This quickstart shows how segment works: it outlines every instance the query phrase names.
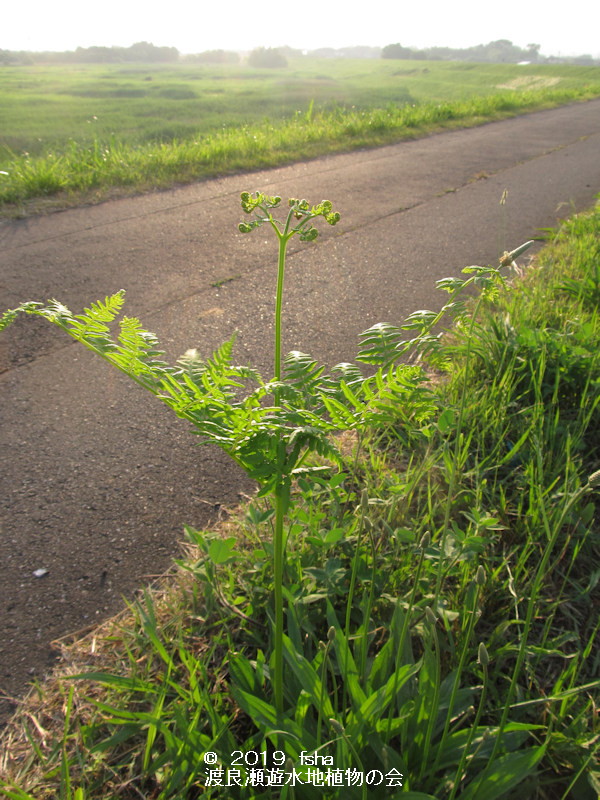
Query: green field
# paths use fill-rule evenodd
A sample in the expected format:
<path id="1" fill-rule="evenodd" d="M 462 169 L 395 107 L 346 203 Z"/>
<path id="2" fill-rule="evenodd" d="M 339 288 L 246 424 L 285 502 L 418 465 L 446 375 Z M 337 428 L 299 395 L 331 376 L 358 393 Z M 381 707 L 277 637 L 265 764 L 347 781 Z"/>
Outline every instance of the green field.
<path id="1" fill-rule="evenodd" d="M 129 187 L 128 192 L 145 190 L 231 171 L 250 169 L 330 152 L 377 145 L 434 129 L 441 124 L 468 125 L 492 118 L 600 94 L 600 67 L 577 67 L 566 65 L 513 65 L 387 60 L 299 59 L 280 69 L 259 69 L 235 65 L 81 65 L 0 67 L 0 171 L 0 203 L 18 203 L 57 193 L 105 192 L 109 186 Z M 247 139 L 268 137 L 276 152 L 258 152 Z M 200 156 L 197 148 L 218 140 L 218 151 L 228 151 L 215 160 L 213 152 Z M 419 110 L 436 108 L 445 103 L 445 113 L 419 117 Z M 494 104 L 478 106 L 476 101 L 493 97 Z M 414 108 L 418 117 L 406 118 L 407 110 Z M 238 140 L 231 155 L 231 138 Z M 240 135 L 245 142 L 240 156 Z M 304 128 L 299 140 L 297 128 Z"/>

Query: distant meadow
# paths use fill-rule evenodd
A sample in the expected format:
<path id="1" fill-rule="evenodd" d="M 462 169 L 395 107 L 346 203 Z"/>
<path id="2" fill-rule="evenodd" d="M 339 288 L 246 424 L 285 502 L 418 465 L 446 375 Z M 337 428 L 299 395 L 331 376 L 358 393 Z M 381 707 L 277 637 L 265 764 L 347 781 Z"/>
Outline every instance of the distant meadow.
<path id="1" fill-rule="evenodd" d="M 13 206 L 50 197 L 59 205 L 100 199 L 116 190 L 135 193 L 233 172 L 250 170 L 335 152 L 380 145 L 447 127 L 467 126 L 518 113 L 600 95 L 600 67 L 538 64 L 518 65 L 384 59 L 301 59 L 291 59 L 284 68 L 260 68 L 236 64 L 73 64 L 0 67 L 0 117 L 4 122 L 0 136 L 0 204 Z"/>

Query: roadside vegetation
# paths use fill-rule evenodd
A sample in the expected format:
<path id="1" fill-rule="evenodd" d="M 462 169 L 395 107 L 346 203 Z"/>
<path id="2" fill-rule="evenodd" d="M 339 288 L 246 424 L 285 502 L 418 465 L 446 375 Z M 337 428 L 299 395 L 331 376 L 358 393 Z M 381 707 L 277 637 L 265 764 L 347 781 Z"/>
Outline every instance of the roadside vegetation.
<path id="1" fill-rule="evenodd" d="M 375 146 L 420 136 L 449 127 L 466 127 L 490 120 L 600 96 L 600 67 L 538 64 L 520 65 L 398 60 L 298 59 L 285 68 L 264 69 L 227 64 L 5 66 L 0 69 L 0 115 L 4 121 L 0 141 L 0 213 L 13 215 L 101 200 L 116 194 L 132 194 L 222 175 L 265 168 L 330 153 Z"/>
<path id="2" fill-rule="evenodd" d="M 598 689 L 600 685 L 599 619 L 600 531 L 597 506 L 600 483 L 600 211 L 599 207 L 566 223 L 528 269 L 523 247 L 503 257 L 498 267 L 472 267 L 437 284 L 446 300 L 441 312 L 418 311 L 398 326 L 381 323 L 362 334 L 355 364 L 343 363 L 327 372 L 307 355 L 293 351 L 283 360 L 276 341 L 274 379 L 266 382 L 250 368 L 233 366 L 233 339 L 208 358 L 189 351 L 173 368 L 163 363 L 156 339 L 127 317 L 112 331 L 124 297 L 116 295 L 74 316 L 63 305 L 28 303 L 4 316 L 4 326 L 19 312 L 44 316 L 133 378 L 243 465 L 261 489 L 255 499 L 213 530 L 186 530 L 185 554 L 161 584 L 145 592 L 120 615 L 78 641 L 63 643 L 63 673 L 34 689 L 3 734 L 0 767 L 4 791 L 11 800 L 130 798 L 395 798 L 399 800 L 594 799 L 600 792 Z M 243 193 L 244 231 L 272 227 L 279 245 L 276 333 L 280 331 L 285 247 L 291 236 L 313 241 L 318 224 L 338 222 L 330 203 L 315 205 Z"/>

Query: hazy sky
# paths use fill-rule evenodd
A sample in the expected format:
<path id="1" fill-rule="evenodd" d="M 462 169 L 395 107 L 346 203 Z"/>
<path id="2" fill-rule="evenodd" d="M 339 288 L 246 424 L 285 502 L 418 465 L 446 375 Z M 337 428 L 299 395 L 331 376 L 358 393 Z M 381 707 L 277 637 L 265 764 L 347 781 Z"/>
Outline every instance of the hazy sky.
<path id="1" fill-rule="evenodd" d="M 386 0 L 300 2 L 277 0 L 270 3 L 263 0 L 175 0 L 159 3 L 148 0 L 104 0 L 94 3 L 70 0 L 29 0 L 4 4 L 0 33 L 0 49 L 19 50 L 68 50 L 95 45 L 128 46 L 138 41 L 148 41 L 158 46 L 175 46 L 183 53 L 196 53 L 208 49 L 249 50 L 258 46 L 289 46 L 309 50 L 324 46 L 339 47 L 357 45 L 383 46 L 395 42 L 414 47 L 443 46 L 466 47 L 499 39 L 508 39 L 521 47 L 538 42 L 544 55 L 600 54 L 600 4 L 595 0 L 572 0 L 554 5 L 551 0 L 502 0 L 493 4 L 475 0 Z"/>

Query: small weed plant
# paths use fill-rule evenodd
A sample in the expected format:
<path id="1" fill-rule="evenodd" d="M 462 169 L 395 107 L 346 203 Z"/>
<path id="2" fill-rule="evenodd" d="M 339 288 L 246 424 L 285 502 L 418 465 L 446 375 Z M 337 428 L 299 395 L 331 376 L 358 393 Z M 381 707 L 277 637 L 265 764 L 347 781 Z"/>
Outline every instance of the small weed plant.
<path id="1" fill-rule="evenodd" d="M 356 360 L 327 369 L 298 350 L 282 355 L 282 313 L 287 243 L 294 237 L 313 242 L 319 221 L 335 225 L 339 219 L 331 204 L 242 193 L 243 233 L 267 225 L 279 243 L 273 376 L 267 380 L 251 367 L 233 365 L 234 336 L 207 358 L 190 349 L 174 366 L 164 362 L 157 340 L 135 319 L 119 316 L 125 296 L 121 292 L 75 315 L 58 302 L 26 303 L 4 315 L 2 327 L 21 313 L 43 316 L 140 384 L 191 424 L 204 441 L 217 444 L 259 484 L 258 496 L 240 515 L 234 535 L 186 529 L 194 555 L 179 564 L 186 579 L 184 598 L 166 614 L 149 593 L 132 608 L 132 625 L 112 635 L 121 642 L 119 668 L 83 672 L 62 694 L 63 734 L 53 747 L 38 743 L 39 731 L 28 734 L 36 755 L 14 765 L 5 789 L 8 798 L 98 798 L 107 796 L 167 798 L 396 798 L 406 800 L 491 800 L 518 797 L 587 800 L 599 786 L 597 702 L 599 538 L 592 492 L 600 483 L 597 425 L 600 390 L 599 330 L 595 286 L 587 274 L 556 277 L 556 289 L 569 301 L 550 324 L 540 325 L 536 283 L 513 292 L 505 274 L 529 244 L 503 256 L 498 267 L 470 267 L 437 285 L 448 297 L 440 312 L 418 311 L 398 326 L 380 322 L 361 334 Z M 451 331 L 439 332 L 446 316 L 454 320 Z"/>

